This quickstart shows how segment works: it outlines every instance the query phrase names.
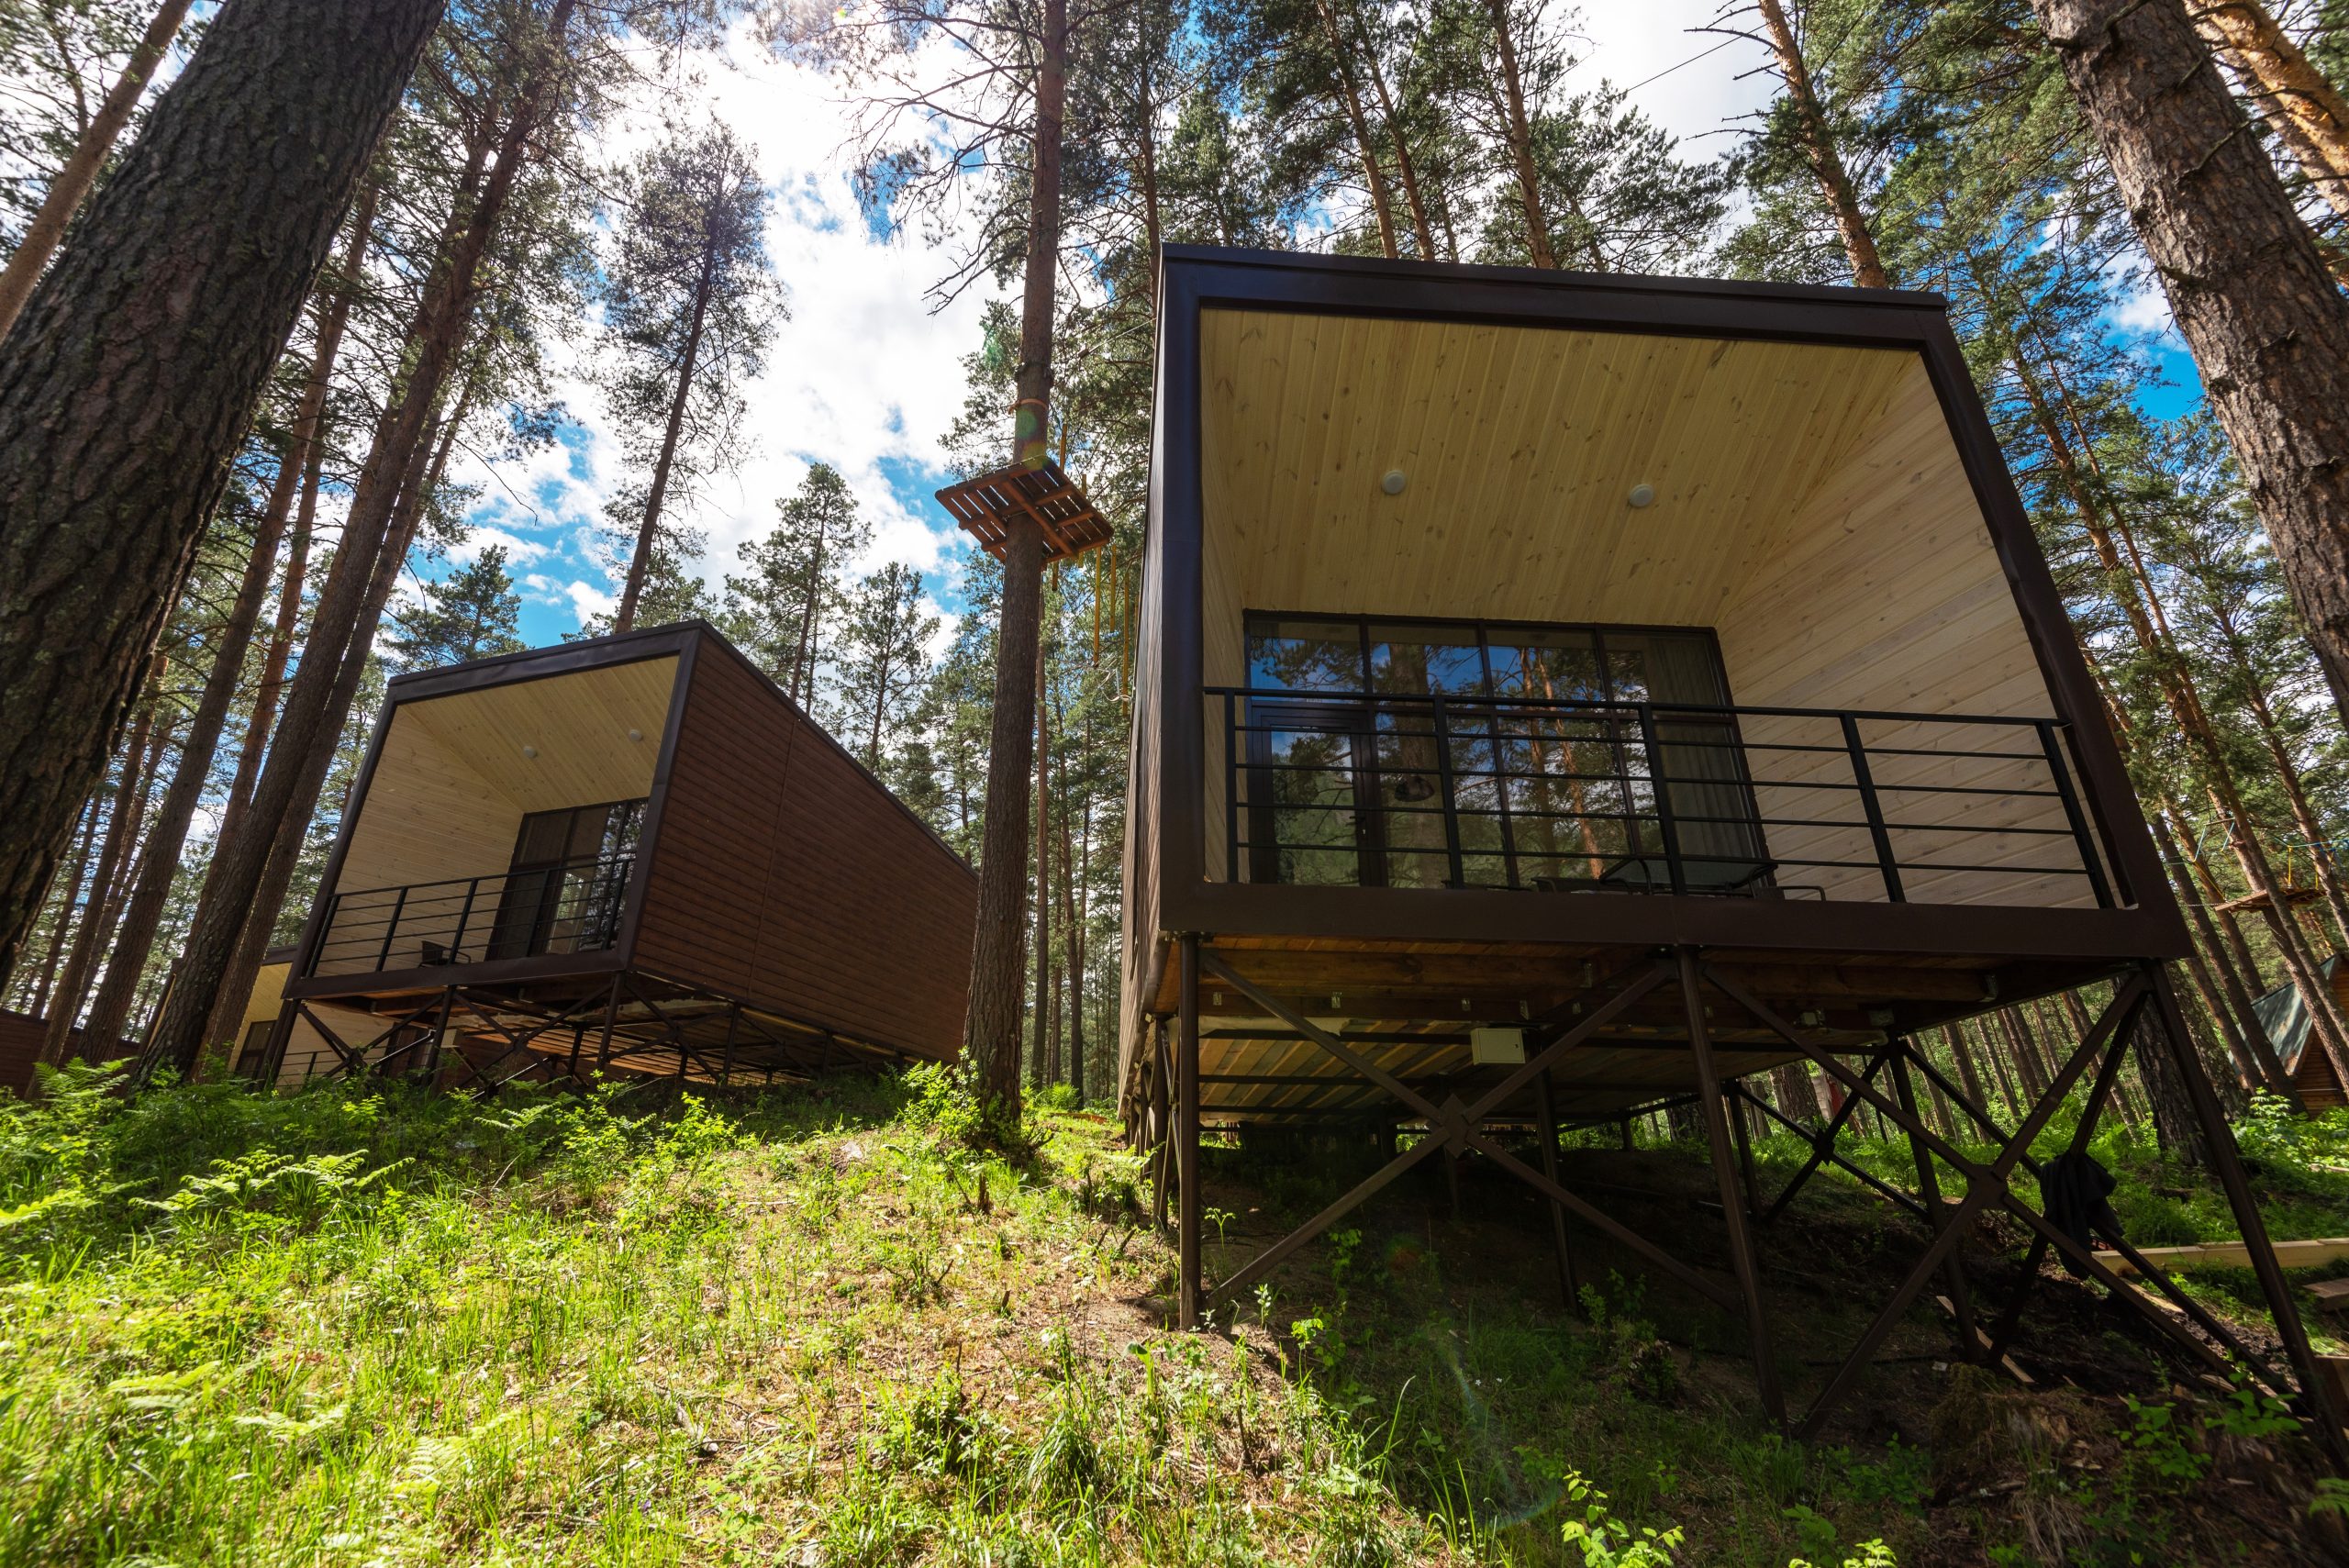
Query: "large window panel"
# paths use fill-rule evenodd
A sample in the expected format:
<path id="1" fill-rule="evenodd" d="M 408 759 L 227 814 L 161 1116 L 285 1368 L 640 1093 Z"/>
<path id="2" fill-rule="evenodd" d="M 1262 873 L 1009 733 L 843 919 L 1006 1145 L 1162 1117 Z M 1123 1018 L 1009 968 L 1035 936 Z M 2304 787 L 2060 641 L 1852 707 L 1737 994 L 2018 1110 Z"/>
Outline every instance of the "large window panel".
<path id="1" fill-rule="evenodd" d="M 1738 890 L 1766 881 L 1767 872 L 1732 720 L 1724 715 L 1675 712 L 1673 706 L 1725 706 L 1729 693 L 1714 639 L 1706 629 L 1428 622 L 1257 614 L 1247 617 L 1254 734 L 1247 751 L 1251 880 L 1427 887 L 1448 885 L 1639 889 L 1670 885 L 1666 820 L 1679 849 L 1683 884 L 1703 891 Z M 1308 710 L 1267 692 L 1324 695 L 1305 728 L 1293 728 Z"/>

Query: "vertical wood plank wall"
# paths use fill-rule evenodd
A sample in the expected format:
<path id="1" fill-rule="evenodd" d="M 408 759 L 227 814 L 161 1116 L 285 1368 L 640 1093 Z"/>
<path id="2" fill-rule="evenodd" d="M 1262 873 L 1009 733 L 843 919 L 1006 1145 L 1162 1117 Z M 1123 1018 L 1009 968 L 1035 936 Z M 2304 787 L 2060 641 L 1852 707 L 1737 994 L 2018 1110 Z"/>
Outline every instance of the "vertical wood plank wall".
<path id="1" fill-rule="evenodd" d="M 633 960 L 638 968 L 718 991 L 807 1022 L 941 1060 L 959 1050 L 975 911 L 975 874 L 777 691 L 719 641 L 706 639 L 695 662 L 667 792 L 661 806 Z"/>

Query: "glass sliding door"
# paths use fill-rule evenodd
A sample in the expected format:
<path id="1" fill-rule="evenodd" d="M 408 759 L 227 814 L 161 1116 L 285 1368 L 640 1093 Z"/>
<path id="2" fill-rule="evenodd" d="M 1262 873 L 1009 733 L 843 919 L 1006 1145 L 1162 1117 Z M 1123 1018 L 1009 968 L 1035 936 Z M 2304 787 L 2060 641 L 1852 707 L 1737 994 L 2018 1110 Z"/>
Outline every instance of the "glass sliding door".
<path id="1" fill-rule="evenodd" d="M 533 813 L 523 817 L 511 863 L 499 897 L 486 957 L 499 959 L 603 950 L 614 944 L 645 802 L 640 799 Z"/>
<path id="2" fill-rule="evenodd" d="M 1252 615 L 1248 619 L 1247 878 L 1370 886 L 1670 887 L 1667 823 L 1687 888 L 1734 892 L 1766 881 L 1768 869 L 1731 717 L 1675 707 L 1725 708 L 1728 690 L 1712 635 L 1701 628 L 1642 628 Z"/>

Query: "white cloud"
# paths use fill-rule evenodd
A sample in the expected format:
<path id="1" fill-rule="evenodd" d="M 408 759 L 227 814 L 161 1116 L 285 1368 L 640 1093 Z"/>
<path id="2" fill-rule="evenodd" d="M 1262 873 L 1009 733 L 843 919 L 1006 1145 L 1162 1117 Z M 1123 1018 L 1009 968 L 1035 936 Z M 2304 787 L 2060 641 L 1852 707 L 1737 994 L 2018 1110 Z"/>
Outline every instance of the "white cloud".
<path id="1" fill-rule="evenodd" d="M 2142 333 L 2165 339 L 2176 346 L 2183 347 L 2166 296 L 2157 284 L 2139 279 L 2114 294 L 2106 312 L 2107 319 L 2123 332 Z"/>
<path id="2" fill-rule="evenodd" d="M 596 585 L 584 581 L 573 581 L 562 584 L 562 592 L 577 612 L 583 621 L 592 616 L 609 615 L 617 606 L 617 596 Z"/>
<path id="3" fill-rule="evenodd" d="M 484 550 L 493 547 L 503 548 L 508 569 L 535 563 L 546 558 L 555 548 L 547 541 L 525 538 L 493 525 L 477 523 L 464 539 L 449 547 L 446 553 L 451 562 L 462 565 L 470 565 L 477 561 Z"/>
<path id="4" fill-rule="evenodd" d="M 925 291 L 952 267 L 951 253 L 912 239 L 875 240 L 850 190 L 852 112 L 833 82 L 809 68 L 778 60 L 745 30 L 689 89 L 646 89 L 634 109 L 611 124 L 599 151 L 614 160 L 648 142 L 687 96 L 757 149 L 763 172 L 776 194 L 768 239 L 771 259 L 791 293 L 791 318 L 777 328 L 762 376 L 745 389 L 751 451 L 736 473 L 714 476 L 670 515 L 709 536 L 703 574 L 715 585 L 735 566 L 739 546 L 774 527 L 774 503 L 796 488 L 812 461 L 840 469 L 874 529 L 861 571 L 896 560 L 919 569 L 941 612 L 960 602 L 953 584 L 968 546 L 929 494 L 947 478 L 940 438 L 960 411 L 965 390 L 960 360 L 975 347 L 988 284 L 933 313 Z M 578 421 L 562 444 L 493 466 L 469 457 L 451 477 L 480 487 L 473 539 L 451 553 L 463 561 L 489 542 L 505 543 L 516 565 L 529 565 L 525 634 L 544 642 L 571 628 L 561 615 L 607 612 L 617 587 L 600 539 L 603 506 L 629 477 L 616 425 L 597 391 L 577 371 L 577 357 L 596 352 L 592 334 L 558 351 L 558 393 Z M 1634 84 L 1633 99 L 1701 156 L 1723 146 L 1715 131 L 1767 103 L 1776 83 L 1753 70 L 1766 61 L 1759 46 L 1741 39 L 1689 63 L 1722 39 L 1693 30 L 1716 19 L 1719 0 L 1599 0 L 1582 20 L 1586 60 L 1573 85 Z"/>
<path id="5" fill-rule="evenodd" d="M 776 195 L 768 234 L 769 257 L 791 295 L 791 318 L 778 325 L 761 376 L 745 388 L 749 454 L 737 472 L 712 476 L 670 511 L 673 520 L 707 533 L 704 576 L 715 585 L 736 565 L 738 547 L 774 527 L 774 502 L 796 489 L 812 461 L 829 462 L 841 472 L 873 527 L 874 542 L 859 569 L 898 560 L 923 572 L 933 595 L 946 588 L 961 539 L 929 493 L 947 478 L 940 439 L 961 408 L 964 385 L 959 360 L 976 346 L 984 288 L 933 314 L 924 291 L 952 266 L 949 253 L 913 241 L 885 242 L 874 238 L 848 184 L 850 108 L 819 72 L 776 59 L 745 31 L 696 85 L 693 96 L 758 150 L 761 169 Z M 598 595 L 587 579 L 611 575 L 599 541 L 603 506 L 629 477 L 615 421 L 573 360 L 555 389 L 578 422 L 561 445 L 497 465 L 461 464 L 455 477 L 482 490 L 472 516 L 478 542 L 506 542 L 517 563 L 569 568 L 580 580 L 564 583 L 545 573 L 526 580 L 544 603 L 551 584 L 584 612 L 608 608 L 610 581 Z M 611 125 L 600 152 L 617 159 L 655 136 L 674 95 L 647 93 L 646 101 Z M 556 357 L 593 355 L 593 333 Z"/>

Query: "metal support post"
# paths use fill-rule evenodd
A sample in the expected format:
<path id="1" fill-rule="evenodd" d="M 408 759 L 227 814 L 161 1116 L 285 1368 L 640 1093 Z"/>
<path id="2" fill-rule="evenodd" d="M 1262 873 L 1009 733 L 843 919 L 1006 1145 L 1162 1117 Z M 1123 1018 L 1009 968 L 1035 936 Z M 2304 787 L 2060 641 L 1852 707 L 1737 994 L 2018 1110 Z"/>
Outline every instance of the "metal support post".
<path id="1" fill-rule="evenodd" d="M 1200 1184 L 1199 1111 L 1199 962 L 1197 936 L 1187 934 L 1179 939 L 1179 1036 L 1176 1044 L 1176 1110 L 1174 1135 L 1177 1171 L 1179 1215 L 1177 1326 L 1186 1330 L 1197 1327 L 1203 1291 L 1200 1229 L 1203 1220 Z"/>
<path id="2" fill-rule="evenodd" d="M 1757 1384 L 1765 1412 L 1782 1428 L 1786 1425 L 1786 1411 L 1770 1341 L 1748 1217 L 1740 1198 L 1722 1091 L 1710 1044 L 1695 950 L 1685 946 L 1675 951 L 1698 1091 L 1698 1108 L 1703 1118 L 1727 1229 L 1731 1260 L 1744 1308 Z"/>
<path id="3" fill-rule="evenodd" d="M 1534 1080 L 1535 1095 L 1542 1173 L 1550 1182 L 1561 1184 L 1558 1132 L 1553 1088 L 1546 1072 Z M 1548 1201 L 1564 1300 L 1570 1311 L 1575 1307 L 1579 1299 L 1579 1284 L 1572 1250 L 1566 1210 L 1554 1197 Z"/>
<path id="4" fill-rule="evenodd" d="M 1944 1267 L 1944 1276 L 1956 1325 L 1962 1359 L 1970 1362 L 1978 1360 L 1983 1349 L 1976 1324 L 1969 1286 L 1963 1262 L 1963 1238 L 1948 1252 Z M 1913 1130 L 1906 1129 L 1918 1175 L 1919 1192 L 1931 1228 L 1937 1235 L 1952 1219 L 1943 1202 L 1932 1152 Z M 1908 1070 L 1910 1044 L 1906 1039 L 1897 1041 L 1888 1064 L 1897 1097 L 1904 1115 L 1913 1121 L 1920 1119 L 1917 1100 Z"/>

